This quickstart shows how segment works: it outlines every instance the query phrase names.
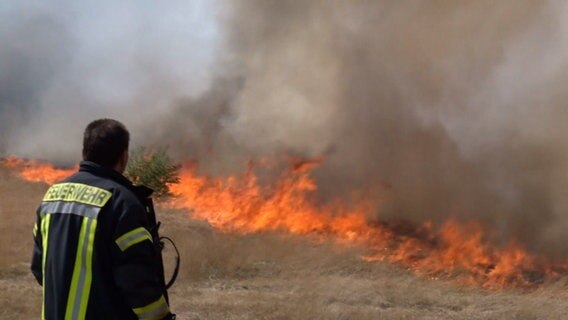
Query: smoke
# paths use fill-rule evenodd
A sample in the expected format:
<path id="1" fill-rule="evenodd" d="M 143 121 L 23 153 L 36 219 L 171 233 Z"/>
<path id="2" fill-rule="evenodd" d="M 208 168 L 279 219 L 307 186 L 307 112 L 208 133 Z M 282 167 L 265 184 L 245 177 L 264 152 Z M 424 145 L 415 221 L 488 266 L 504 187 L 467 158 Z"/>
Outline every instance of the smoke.
<path id="1" fill-rule="evenodd" d="M 76 162 L 80 156 L 82 131 L 88 122 L 99 117 L 116 117 L 132 127 L 135 131 L 151 131 L 158 125 L 150 121 L 158 114 L 167 112 L 175 99 L 197 95 L 208 87 L 212 79 L 211 69 L 216 56 L 216 48 L 220 40 L 217 28 L 213 21 L 210 1 L 169 1 L 167 5 L 149 1 L 116 1 L 105 0 L 94 3 L 67 1 L 9 1 L 0 3 L 0 103 L 1 125 L 0 152 L 50 160 L 62 163 Z"/>
<path id="2" fill-rule="evenodd" d="M 540 253 L 561 254 L 566 251 L 568 219 L 568 162 L 566 93 L 568 54 L 568 6 L 560 1 L 348 1 L 248 1 L 173 1 L 166 4 L 146 1 L 104 2 L 89 5 L 58 2 L 54 4 L 8 2 L 0 7 L 0 54 L 0 152 L 59 161 L 77 161 L 81 131 L 89 120 L 102 116 L 119 117 L 131 130 L 136 144 L 169 146 L 176 157 L 199 159 L 205 172 L 222 175 L 240 169 L 249 158 L 285 154 L 309 157 L 325 155 L 326 163 L 316 171 L 322 199 L 362 191 L 381 202 L 375 218 L 443 221 L 449 218 L 481 220 L 495 230 L 495 241 L 514 237 Z"/>

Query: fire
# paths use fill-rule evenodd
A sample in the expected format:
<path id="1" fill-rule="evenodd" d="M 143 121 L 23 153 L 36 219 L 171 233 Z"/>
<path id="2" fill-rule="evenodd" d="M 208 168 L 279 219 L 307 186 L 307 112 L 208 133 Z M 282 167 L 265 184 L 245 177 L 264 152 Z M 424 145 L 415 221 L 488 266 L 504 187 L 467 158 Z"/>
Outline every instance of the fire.
<path id="1" fill-rule="evenodd" d="M 340 243 L 363 246 L 368 250 L 363 259 L 367 261 L 386 261 L 398 264 L 416 273 L 433 279 L 452 278 L 464 283 L 494 289 L 513 287 L 530 288 L 547 281 L 554 280 L 568 274 L 568 262 L 554 263 L 543 257 L 530 254 L 514 241 L 500 248 L 486 241 L 483 226 L 476 222 L 466 223 L 448 221 L 438 228 L 429 222 L 414 224 L 406 222 L 371 222 L 366 218 L 377 209 L 377 204 L 371 201 L 354 201 L 357 205 L 349 205 L 340 200 L 322 203 L 317 200 L 317 184 L 310 175 L 311 171 L 322 163 L 323 158 L 309 161 L 295 161 L 268 185 L 261 183 L 255 171 L 255 164 L 251 163 L 245 172 L 222 178 L 214 178 L 198 174 L 195 162 L 182 167 L 179 184 L 170 185 L 170 191 L 175 195 L 166 205 L 187 210 L 192 218 L 204 220 L 221 231 L 246 234 L 252 233 L 276 231 L 294 235 L 306 235 L 323 239 L 332 239 Z M 16 170 L 22 179 L 51 184 L 72 174 L 77 169 L 59 169 L 50 164 L 10 157 L 0 162 L 4 166 Z"/>
<path id="2" fill-rule="evenodd" d="M 192 217 L 206 220 L 213 226 L 221 230 L 244 233 L 251 233 L 265 231 L 283 231 L 293 234 L 332 234 L 341 239 L 354 241 L 358 240 L 368 227 L 364 218 L 368 209 L 365 205 L 349 210 L 339 202 L 320 205 L 316 205 L 311 196 L 317 190 L 317 186 L 307 173 L 308 167 L 314 163 L 307 163 L 303 165 L 296 165 L 290 172 L 289 178 L 281 177 L 273 187 L 261 187 L 251 165 L 244 174 L 223 179 L 212 179 L 196 174 L 196 165 L 186 166 L 182 172 L 180 183 L 169 187 L 171 191 L 176 197 L 170 202 L 173 206 L 192 210 Z"/>
<path id="3" fill-rule="evenodd" d="M 541 283 L 559 278 L 568 273 L 568 263 L 553 263 L 544 258 L 528 254 L 522 247 L 512 242 L 501 249 L 487 242 L 481 224 L 450 221 L 435 229 L 432 223 L 414 224 L 397 222 L 393 223 L 370 223 L 367 218 L 377 207 L 371 202 L 349 207 L 339 200 L 324 204 L 316 202 L 317 185 L 310 175 L 310 171 L 322 161 L 318 160 L 293 164 L 289 170 L 282 173 L 271 186 L 262 186 L 251 165 L 245 173 L 224 178 L 211 178 L 197 174 L 195 164 L 188 165 L 183 168 L 180 183 L 169 188 L 176 196 L 169 204 L 175 207 L 189 210 L 193 218 L 205 220 L 214 227 L 227 232 L 250 233 L 269 231 L 279 231 L 291 234 L 320 236 L 334 239 L 340 242 L 365 246 L 370 251 L 362 258 L 367 261 L 389 261 L 403 266 L 417 273 L 434 279 L 443 278 L 454 278 L 464 283 L 495 289 L 510 287 L 533 287 Z"/>
<path id="4" fill-rule="evenodd" d="M 51 184 L 64 179 L 77 171 L 77 168 L 71 169 L 63 169 L 57 168 L 51 164 L 34 160 L 25 160 L 10 156 L 0 162 L 5 167 L 17 170 L 19 177 L 25 180 L 35 182 L 42 182 L 47 184 Z"/>

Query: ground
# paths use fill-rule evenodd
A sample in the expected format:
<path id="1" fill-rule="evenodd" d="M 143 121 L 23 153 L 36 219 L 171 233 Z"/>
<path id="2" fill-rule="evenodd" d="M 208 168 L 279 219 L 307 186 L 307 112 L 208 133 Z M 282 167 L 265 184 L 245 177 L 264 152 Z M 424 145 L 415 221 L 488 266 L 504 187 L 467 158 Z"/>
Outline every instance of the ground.
<path id="1" fill-rule="evenodd" d="M 460 286 L 454 282 L 424 279 L 396 266 L 380 263 L 362 262 L 360 249 L 279 234 L 258 234 L 243 236 L 218 232 L 203 222 L 191 220 L 185 212 L 169 210 L 162 207 L 158 209 L 163 225 L 162 233 L 176 240 L 182 254 L 182 268 L 178 281 L 171 291 L 171 304 L 179 319 L 445 319 L 568 319 L 568 284 L 564 280 L 530 292 L 511 290 L 497 292 Z M 22 181 L 6 170 L 0 169 L 0 319 L 38 319 L 41 308 L 41 289 L 28 270 L 32 246 L 32 229 L 35 208 L 47 186 Z M 165 259 L 173 263 L 168 254 Z"/>

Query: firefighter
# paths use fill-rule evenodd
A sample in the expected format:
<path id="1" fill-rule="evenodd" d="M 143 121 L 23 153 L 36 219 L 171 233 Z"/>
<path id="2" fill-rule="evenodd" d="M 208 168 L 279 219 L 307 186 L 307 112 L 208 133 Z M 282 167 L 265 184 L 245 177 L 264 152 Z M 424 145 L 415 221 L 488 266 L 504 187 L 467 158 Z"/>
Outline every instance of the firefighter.
<path id="1" fill-rule="evenodd" d="M 82 319 L 175 319 L 175 315 L 171 314 L 165 284 L 158 229 L 150 196 L 152 192 L 149 188 L 135 186 L 123 175 L 128 159 L 129 133 L 123 124 L 113 119 L 102 119 L 91 122 L 85 129 L 83 140 L 83 159 L 77 173 L 48 189 L 37 211 L 37 219 L 33 231 L 35 242 L 31 267 L 32 273 L 43 288 L 42 319 L 52 320 L 67 319 L 77 320 Z"/>

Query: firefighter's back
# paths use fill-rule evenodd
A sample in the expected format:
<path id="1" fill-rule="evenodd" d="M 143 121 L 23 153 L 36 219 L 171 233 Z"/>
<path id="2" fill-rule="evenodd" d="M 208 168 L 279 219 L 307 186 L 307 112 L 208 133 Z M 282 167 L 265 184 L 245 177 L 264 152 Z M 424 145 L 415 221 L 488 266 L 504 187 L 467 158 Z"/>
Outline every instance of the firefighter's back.
<path id="1" fill-rule="evenodd" d="M 38 225 L 45 256 L 41 258 L 45 277 L 43 282 L 44 296 L 43 315 L 47 319 L 137 319 L 134 315 L 113 284 L 111 257 L 112 234 L 118 215 L 112 215 L 112 208 L 117 206 L 117 201 L 125 197 L 132 202 L 136 201 L 134 197 L 128 195 L 129 191 L 111 180 L 102 178 L 86 172 L 79 172 L 63 182 L 53 185 L 46 193 L 38 210 L 39 221 Z"/>
<path id="2" fill-rule="evenodd" d="M 176 315 L 170 314 L 161 260 L 158 234 L 151 201 L 151 189 L 136 187 L 122 175 L 128 161 L 129 134 L 123 124 L 113 119 L 99 119 L 90 123 L 85 130 L 83 142 L 83 158 L 78 172 L 64 181 L 51 186 L 46 193 L 37 211 L 37 219 L 34 228 L 34 249 L 31 268 L 34 275 L 43 288 L 42 318 L 50 320 L 117 319 L 174 319 Z"/>

